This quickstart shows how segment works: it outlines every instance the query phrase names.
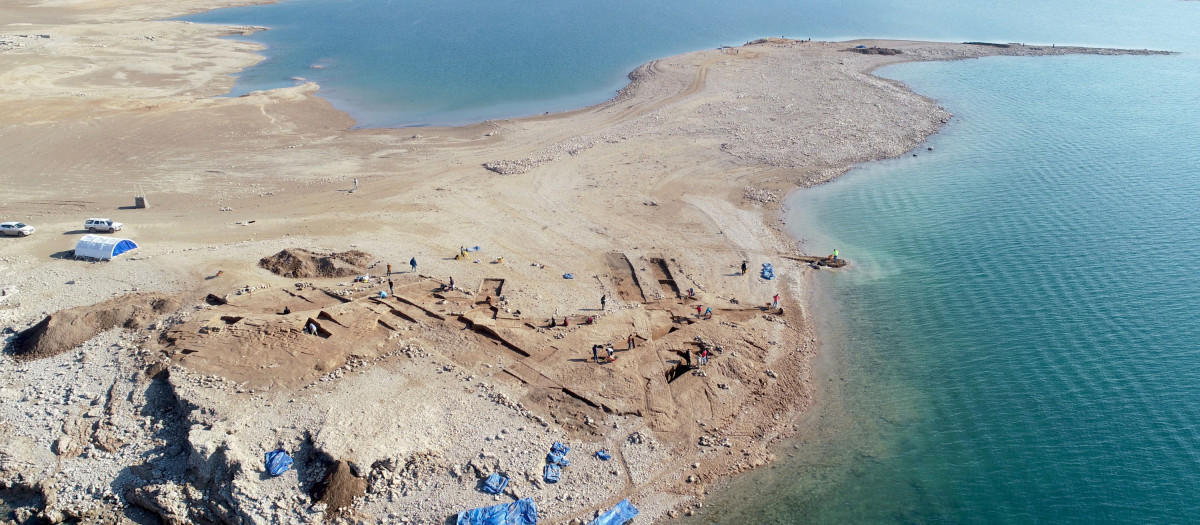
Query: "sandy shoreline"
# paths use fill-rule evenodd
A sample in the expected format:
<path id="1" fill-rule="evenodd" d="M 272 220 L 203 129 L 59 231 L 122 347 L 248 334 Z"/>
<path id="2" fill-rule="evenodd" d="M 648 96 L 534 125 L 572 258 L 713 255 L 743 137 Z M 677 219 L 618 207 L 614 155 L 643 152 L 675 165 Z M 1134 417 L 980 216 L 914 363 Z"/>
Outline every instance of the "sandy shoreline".
<path id="1" fill-rule="evenodd" d="M 903 155 L 950 118 L 935 102 L 868 72 L 899 61 L 1122 51 L 884 41 L 837 43 L 764 40 L 738 48 L 700 51 L 650 62 L 631 73 L 631 83 L 612 101 L 567 113 L 449 128 L 358 130 L 309 85 L 218 99 L 232 84 L 231 74 L 257 61 L 257 46 L 218 37 L 251 29 L 157 21 L 190 11 L 252 2 L 164 2 L 49 2 L 1 9 L 0 40 L 0 142 L 1 220 L 22 220 L 39 228 L 33 237 L 0 241 L 0 324 L 21 331 L 44 320 L 78 319 L 83 344 L 35 361 L 0 356 L 0 483 L 38 493 L 24 511 L 53 521 L 77 516 L 116 521 L 154 514 L 178 522 L 316 522 L 333 515 L 370 522 L 441 522 L 459 510 L 530 496 L 550 524 L 582 520 L 628 496 L 653 520 L 694 509 L 712 483 L 771 461 L 770 445 L 789 435 L 812 398 L 811 364 L 816 351 L 804 298 L 807 265 L 780 256 L 798 252 L 777 217 L 787 191 L 830 180 L 857 163 Z M 386 283 L 354 284 L 349 277 L 283 277 L 257 266 L 260 259 L 291 248 L 366 253 L 353 269 L 377 276 L 391 263 L 395 294 L 379 300 Z M 89 263 L 66 258 L 86 217 L 113 217 L 142 248 L 110 263 Z M 556 485 L 540 481 L 546 450 L 556 440 L 572 445 L 571 465 Z M 278 446 L 296 454 L 296 469 L 276 478 L 262 475 L 262 454 Z M 514 479 L 503 499 L 476 491 L 478 478 L 497 470 Z M 589 362 L 593 343 L 613 342 L 619 359 L 604 365 Z M 677 368 L 688 355 L 706 348 L 714 354 L 710 365 L 694 372 Z M 695 319 L 695 305 L 714 307 L 713 320 Z M 779 276 L 771 282 L 755 275 L 767 261 Z M 309 320 L 322 324 L 321 338 L 301 333 Z M 150 209 L 130 209 L 134 194 L 146 194 Z M 777 292 L 784 296 L 782 312 L 763 308 Z M 483 248 L 455 261 L 460 245 Z M 591 457 L 600 448 L 615 455 L 609 463 Z M 861 53 L 856 44 L 901 54 Z M 125 329 L 101 322 L 120 313 Z M 437 291 L 452 275 L 459 290 Z M 735 271 L 746 259 L 750 276 Z"/>

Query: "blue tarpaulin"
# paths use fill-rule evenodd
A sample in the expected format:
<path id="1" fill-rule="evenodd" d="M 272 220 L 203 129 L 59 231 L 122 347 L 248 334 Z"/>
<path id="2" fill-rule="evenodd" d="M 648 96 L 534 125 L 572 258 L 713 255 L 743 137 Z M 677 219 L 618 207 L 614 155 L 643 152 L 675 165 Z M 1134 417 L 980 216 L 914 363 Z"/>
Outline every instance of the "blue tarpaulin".
<path id="1" fill-rule="evenodd" d="M 548 483 L 556 483 L 559 481 L 561 474 L 561 468 L 556 464 L 547 464 L 544 468 L 544 481 Z"/>
<path id="2" fill-rule="evenodd" d="M 551 448 L 551 450 L 546 459 L 547 463 L 558 464 L 566 466 L 570 463 L 563 464 L 566 455 L 570 450 L 569 446 L 564 445 L 560 442 L 554 442 Z"/>
<path id="3" fill-rule="evenodd" d="M 589 523 L 589 525 L 621 525 L 639 514 L 639 511 L 630 503 L 628 499 L 625 499 L 612 508 L 600 515 Z"/>
<path id="4" fill-rule="evenodd" d="M 493 494 L 500 494 L 509 482 L 508 478 L 504 477 L 497 473 L 492 473 L 487 479 L 484 484 L 483 489 L 486 492 Z"/>
<path id="5" fill-rule="evenodd" d="M 771 263 L 763 263 L 762 268 L 761 277 L 767 280 L 771 280 L 775 278 L 775 273 L 773 267 Z"/>
<path id="6" fill-rule="evenodd" d="M 604 461 L 609 461 L 607 460 L 611 459 L 611 455 L 606 452 L 607 451 L 600 450 L 595 453 L 595 456 Z"/>
<path id="7" fill-rule="evenodd" d="M 533 501 L 527 497 L 514 502 L 460 512 L 457 517 L 456 525 L 536 525 L 538 520 L 536 507 Z"/>
<path id="8" fill-rule="evenodd" d="M 265 461 L 267 470 L 271 476 L 277 476 L 282 474 L 288 470 L 294 462 L 284 449 L 278 449 L 265 454 Z"/>

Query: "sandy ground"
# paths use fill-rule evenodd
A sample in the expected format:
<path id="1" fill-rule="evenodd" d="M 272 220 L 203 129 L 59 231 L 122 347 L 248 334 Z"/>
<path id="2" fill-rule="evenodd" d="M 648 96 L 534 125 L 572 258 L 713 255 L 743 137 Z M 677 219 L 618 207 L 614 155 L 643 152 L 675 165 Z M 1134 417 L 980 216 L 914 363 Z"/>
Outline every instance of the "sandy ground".
<path id="1" fill-rule="evenodd" d="M 21 220 L 39 229 L 32 237 L 0 239 L 0 321 L 8 341 L 47 318 L 85 334 L 82 345 L 63 335 L 62 353 L 30 361 L 7 350 L 0 364 L 0 497 L 16 509 L 8 518 L 118 522 L 315 523 L 327 518 L 372 523 L 441 523 L 458 511 L 529 496 L 547 523 L 583 522 L 628 496 L 649 522 L 702 510 L 703 492 L 727 476 L 771 461 L 770 445 L 788 436 L 813 397 L 810 363 L 816 351 L 805 304 L 808 264 L 784 256 L 832 251 L 832 246 L 799 246 L 784 234 L 777 213 L 786 192 L 830 180 L 856 163 L 905 154 L 951 117 L 934 102 L 869 72 L 897 61 L 1123 51 L 882 41 L 804 42 L 774 39 L 656 60 L 631 73 L 631 84 L 612 101 L 572 112 L 452 128 L 349 130 L 352 120 L 320 99 L 314 84 L 224 99 L 234 72 L 259 60 L 255 46 L 218 37 L 255 30 L 153 20 L 245 1 L 30 1 L 0 5 L 0 220 Z M 291 248 L 366 252 L 367 283 L 348 277 L 282 277 L 259 267 L 258 260 Z M 115 218 L 141 247 L 111 262 L 77 261 L 69 254 L 87 217 Z M 560 483 L 542 481 L 545 454 L 556 440 L 573 447 Z M 149 294 L 182 306 L 161 316 L 112 317 Z M 293 453 L 296 467 L 278 478 L 264 474 L 263 454 L 277 447 Z M 504 495 L 491 497 L 476 488 L 493 471 L 513 479 Z M 613 343 L 617 360 L 597 365 L 589 351 L 596 343 Z M 679 367 L 705 347 L 713 354 L 707 367 Z M 774 264 L 776 280 L 758 278 L 761 263 Z M 900 54 L 863 53 L 856 46 L 897 50 Z M 146 195 L 150 208 L 133 209 L 134 195 Z M 696 317 L 697 305 L 714 309 L 712 320 Z M 782 310 L 766 308 L 774 294 L 783 295 Z M 321 325 L 319 336 L 303 332 L 310 322 Z M 456 259 L 460 246 L 481 248 Z"/>

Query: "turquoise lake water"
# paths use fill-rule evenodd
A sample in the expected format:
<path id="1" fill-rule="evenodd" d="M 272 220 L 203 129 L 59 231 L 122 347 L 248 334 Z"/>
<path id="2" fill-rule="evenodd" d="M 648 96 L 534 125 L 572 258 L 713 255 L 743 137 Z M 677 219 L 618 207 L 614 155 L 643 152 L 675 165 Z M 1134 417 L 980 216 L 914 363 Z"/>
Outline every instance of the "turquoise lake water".
<path id="1" fill-rule="evenodd" d="M 276 5 L 214 12 L 190 19 L 271 26 L 253 38 L 268 44 L 270 60 L 245 72 L 237 92 L 289 85 L 292 75 L 318 80 L 327 96 L 366 125 L 443 124 L 572 108 L 611 96 L 634 66 L 651 58 L 776 35 L 803 38 L 887 37 L 1097 45 L 1184 51 L 1176 56 L 997 58 L 949 63 L 905 64 L 880 71 L 943 103 L 956 117 L 913 156 L 865 165 L 833 183 L 793 194 L 788 201 L 788 225 L 814 254 L 838 247 L 854 268 L 815 276 L 817 323 L 822 340 L 820 406 L 804 421 L 806 441 L 781 447 L 779 463 L 735 481 L 687 523 L 1200 523 L 1200 314 L 1200 152 L 1200 2 L 1163 1 L 1037 2 L 657 2 L 437 2 L 293 0 Z"/>
<path id="2" fill-rule="evenodd" d="M 1200 60 L 1188 57 L 1112 57 L 996 58 L 968 62 L 901 65 L 881 72 L 943 102 L 956 118 L 917 155 L 867 165 L 830 184 L 797 193 L 788 202 L 789 228 L 817 253 L 836 247 L 856 264 L 852 271 L 817 275 L 817 307 L 838 312 L 821 320 L 820 332 L 827 349 L 825 395 L 837 397 L 808 420 L 812 436 L 775 467 L 740 481 L 717 498 L 701 522 L 734 523 L 963 523 L 1200 523 L 1200 316 L 1194 311 L 1200 300 L 1200 113 Z"/>
<path id="3" fill-rule="evenodd" d="M 612 98 L 634 67 L 653 59 L 699 49 L 741 44 L 765 36 L 826 39 L 877 37 L 1127 46 L 1140 49 L 1195 38 L 1195 5 L 1174 0 L 1078 1 L 1051 2 L 1022 0 L 986 5 L 950 0 L 905 1 L 871 0 L 836 2 L 813 0 L 758 0 L 739 2 L 696 0 L 565 2 L 559 0 L 288 0 L 277 4 L 217 10 L 185 18 L 190 21 L 269 26 L 249 39 L 267 45 L 266 60 L 242 74 L 233 94 L 294 85 L 293 76 L 320 83 L 322 96 L 353 115 L 363 127 L 454 124 L 572 109 Z"/>

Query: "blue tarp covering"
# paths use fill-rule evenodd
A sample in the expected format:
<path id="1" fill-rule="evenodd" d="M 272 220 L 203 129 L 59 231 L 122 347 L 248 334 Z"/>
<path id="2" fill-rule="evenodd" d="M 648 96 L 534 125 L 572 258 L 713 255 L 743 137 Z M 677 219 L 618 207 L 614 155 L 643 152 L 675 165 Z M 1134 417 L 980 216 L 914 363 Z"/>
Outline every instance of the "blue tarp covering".
<path id="1" fill-rule="evenodd" d="M 565 273 L 563 276 L 564 279 L 574 279 L 574 274 L 572 273 Z"/>
<path id="2" fill-rule="evenodd" d="M 630 503 L 628 499 L 625 499 L 612 508 L 605 512 L 589 523 L 589 525 L 621 525 L 639 514 L 639 511 Z"/>
<path id="3" fill-rule="evenodd" d="M 606 452 L 607 451 L 600 450 L 595 453 L 595 456 L 604 461 L 609 461 L 607 460 L 611 459 L 611 455 Z"/>
<path id="4" fill-rule="evenodd" d="M 544 481 L 548 483 L 556 483 L 559 481 L 561 474 L 561 468 L 556 464 L 547 464 L 544 468 Z"/>
<path id="5" fill-rule="evenodd" d="M 565 466 L 570 463 L 563 464 L 565 456 L 570 450 L 569 446 L 564 445 L 560 442 L 554 442 L 551 448 L 551 450 L 547 457 L 547 463 L 558 464 Z"/>
<path id="6" fill-rule="evenodd" d="M 771 263 L 763 263 L 762 268 L 761 277 L 767 280 L 771 280 L 775 278 L 775 274 Z"/>
<path id="7" fill-rule="evenodd" d="M 533 501 L 527 497 L 511 503 L 503 504 L 460 512 L 457 517 L 456 525 L 535 525 L 538 520 L 536 507 Z"/>
<path id="8" fill-rule="evenodd" d="M 278 449 L 265 454 L 265 461 L 267 470 L 271 476 L 277 476 L 282 474 L 288 470 L 294 462 L 284 449 Z"/>
<path id="9" fill-rule="evenodd" d="M 508 478 L 506 478 L 497 473 L 492 473 L 487 479 L 484 484 L 483 489 L 486 492 L 493 494 L 500 494 L 509 482 Z"/>

